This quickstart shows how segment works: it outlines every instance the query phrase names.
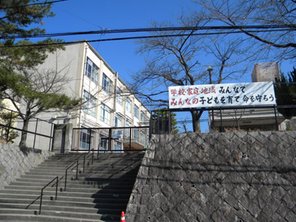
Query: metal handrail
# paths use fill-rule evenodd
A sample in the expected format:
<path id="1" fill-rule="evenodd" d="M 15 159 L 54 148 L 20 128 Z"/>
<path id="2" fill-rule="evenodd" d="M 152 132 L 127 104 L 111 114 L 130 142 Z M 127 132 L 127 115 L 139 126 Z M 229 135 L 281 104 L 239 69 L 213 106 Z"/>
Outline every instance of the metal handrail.
<path id="1" fill-rule="evenodd" d="M 39 196 L 28 205 L 25 209 L 27 209 L 39 199 L 40 199 L 39 208 L 38 214 L 39 214 L 40 216 L 42 207 L 43 193 L 44 189 L 48 187 L 52 182 L 53 184 L 53 181 L 56 181 L 51 187 L 55 186 L 56 187 L 55 194 L 55 200 L 57 200 L 57 195 L 58 189 L 59 179 L 57 175 L 55 178 L 54 178 L 42 188 L 41 187 L 41 192 Z"/>
<path id="2" fill-rule="evenodd" d="M 41 189 L 40 195 L 35 198 L 32 202 L 25 207 L 25 209 L 27 209 L 39 199 L 40 199 L 38 214 L 40 215 L 42 210 L 42 204 L 44 192 L 45 188 L 52 184 L 51 188 L 52 187 L 54 186 L 56 187 L 55 192 L 55 201 L 56 199 L 57 201 L 59 180 L 61 180 L 64 178 L 65 178 L 64 189 L 64 191 L 66 191 L 67 181 L 68 170 L 73 168 L 76 167 L 76 179 L 78 179 L 78 173 L 79 161 L 82 155 L 83 157 L 83 173 L 85 170 L 85 166 L 87 159 L 87 158 L 90 153 L 90 150 L 88 153 L 80 155 L 76 160 L 66 167 L 65 171 L 65 175 L 59 178 L 57 175 L 55 178 L 54 178 L 44 186 Z M 91 161 L 93 165 L 94 157 L 94 152 L 91 152 Z M 35 211 L 36 213 L 37 215 L 37 211 Z M 52 182 L 56 181 L 55 182 L 55 183 Z"/>
<path id="3" fill-rule="evenodd" d="M 39 208 L 38 214 L 40 215 L 42 210 L 42 204 L 45 187 L 46 189 L 51 183 L 52 185 L 51 187 L 55 186 L 56 187 L 55 192 L 55 201 L 56 199 L 57 201 L 59 180 L 61 180 L 64 178 L 65 178 L 64 189 L 64 191 L 66 191 L 67 181 L 68 170 L 73 168 L 76 167 L 76 179 L 78 179 L 78 173 L 79 161 L 82 155 L 83 157 L 83 173 L 85 170 L 85 166 L 87 158 L 87 157 L 90 153 L 90 151 L 88 153 L 80 155 L 76 160 L 66 167 L 65 171 L 65 175 L 59 178 L 57 175 L 55 178 L 54 178 L 44 186 L 41 189 L 40 195 L 35 198 L 32 202 L 25 207 L 25 209 L 27 209 L 39 199 L 40 199 Z M 91 161 L 93 164 L 94 157 L 94 153 L 95 152 L 91 152 Z M 52 183 L 55 181 L 55 182 L 53 185 Z M 37 215 L 37 211 L 35 211 L 36 213 Z M 91 150 L 92 151 L 93 151 L 93 149 Z"/>
<path id="4" fill-rule="evenodd" d="M 76 168 L 76 174 L 75 178 L 77 181 L 78 177 L 78 173 L 79 161 L 82 156 L 83 156 L 83 165 L 82 172 L 85 172 L 85 165 L 89 154 L 91 154 L 91 162 L 93 165 L 94 157 L 94 151 L 92 148 L 91 152 L 81 154 L 76 160 L 67 166 L 65 170 L 64 181 L 64 191 L 66 191 L 67 185 L 68 174 L 68 170 L 72 170 L 72 169 Z"/>
<path id="5" fill-rule="evenodd" d="M 70 169 L 74 169 L 72 168 L 76 167 L 76 181 L 78 178 L 78 172 L 79 160 L 80 156 L 77 160 L 74 161 L 76 162 L 72 162 L 65 170 L 65 174 L 64 179 L 65 177 L 64 187 L 64 191 L 66 191 L 67 181 L 68 170 Z M 72 166 L 75 165 L 74 167 Z"/>
<path id="6" fill-rule="evenodd" d="M 46 120 L 34 117 L 29 121 L 36 121 L 34 130 L 25 130 L 21 128 L 16 127 L 11 125 L 11 120 L 10 118 L 10 122 L 7 124 L 0 123 L 0 127 L 6 128 L 14 130 L 21 132 L 23 132 L 34 135 L 33 145 L 33 149 L 35 148 L 36 136 L 44 137 L 49 139 L 49 151 L 53 141 L 53 133 L 52 129 L 54 124 Z M 38 133 L 38 124 L 41 122 L 45 122 L 49 124 L 50 124 L 51 132 L 50 130 L 50 135 L 42 134 L 44 133 Z M 13 112 L 19 116 L 19 112 L 16 111 L 11 109 L 5 108 L 7 107 L 0 106 L 0 110 L 6 110 L 10 112 L 11 114 L 11 116 Z"/>

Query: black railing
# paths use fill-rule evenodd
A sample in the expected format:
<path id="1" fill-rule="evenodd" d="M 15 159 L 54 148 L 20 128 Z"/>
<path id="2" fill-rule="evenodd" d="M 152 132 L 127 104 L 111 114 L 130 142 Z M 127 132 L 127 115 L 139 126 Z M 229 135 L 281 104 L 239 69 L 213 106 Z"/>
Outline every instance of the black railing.
<path id="1" fill-rule="evenodd" d="M 76 169 L 75 176 L 76 181 L 78 178 L 79 171 L 79 167 L 80 163 L 78 162 L 82 159 L 80 158 L 83 157 L 82 172 L 85 172 L 86 165 L 88 166 L 90 162 L 86 163 L 87 161 L 89 156 L 91 156 L 91 162 L 93 165 L 94 159 L 94 152 L 92 151 L 93 152 L 89 152 L 81 154 L 77 159 L 66 167 L 64 177 L 63 175 L 64 181 L 64 190 L 65 192 L 67 188 L 68 172 L 70 170 Z"/>
<path id="2" fill-rule="evenodd" d="M 22 120 L 19 116 L 19 113 L 10 109 L 8 109 L 4 107 L 0 107 L 0 110 L 5 110 L 7 113 L 5 120 L 0 120 L 0 128 L 2 128 L 1 136 L 4 141 L 8 142 L 12 142 L 18 139 L 19 135 L 15 132 L 24 132 L 30 134 L 28 135 L 33 135 L 33 138 L 29 138 L 31 143 L 32 148 L 35 149 L 36 145 L 37 137 L 44 138 L 49 141 L 48 142 L 48 148 L 49 152 L 52 148 L 53 144 L 53 126 L 54 124 L 42 119 L 38 118 L 31 118 L 30 122 L 29 123 L 28 130 L 26 130 L 22 129 Z M 40 131 L 45 131 L 50 133 L 43 133 Z M 46 141 L 42 141 L 43 146 Z M 13 138 L 11 138 L 12 136 L 13 134 Z M 44 124 L 46 125 L 41 125 Z"/>
<path id="3" fill-rule="evenodd" d="M 103 152 L 115 152 L 136 151 L 140 151 L 145 150 L 148 144 L 149 138 L 149 126 L 139 126 L 135 127 L 121 127 L 99 128 L 73 128 L 72 139 L 72 144 L 71 151 L 87 151 L 93 150 L 98 153 Z"/>
<path id="4" fill-rule="evenodd" d="M 222 132 L 228 130 L 285 130 L 281 124 L 284 120 L 288 119 L 285 114 L 296 114 L 296 105 L 279 105 L 277 106 L 247 106 L 225 107 L 194 109 L 162 109 L 153 111 L 151 115 L 150 125 L 152 134 L 162 134 L 171 133 L 174 131 L 178 133 L 192 131 L 192 118 L 190 113 L 194 110 L 208 115 L 206 118 L 202 117 L 199 121 L 202 123 L 204 128 L 208 128 L 208 131 L 218 131 Z"/>
<path id="5" fill-rule="evenodd" d="M 27 209 L 39 199 L 40 200 L 39 203 L 39 208 L 38 212 L 39 216 L 41 214 L 43 199 L 44 191 L 48 186 L 52 184 L 51 188 L 52 187 L 55 186 L 55 200 L 57 200 L 58 188 L 59 183 L 59 179 L 57 175 L 55 178 L 54 178 L 47 184 L 42 188 L 41 187 L 41 192 L 39 196 L 35 199 L 28 205 L 27 205 L 25 209 Z M 37 211 L 35 211 L 35 214 L 37 214 Z M 53 185 L 52 183 L 55 181 L 55 182 Z"/>
<path id="6" fill-rule="evenodd" d="M 55 186 L 55 200 L 57 200 L 58 195 L 58 191 L 59 181 L 62 181 L 64 178 L 64 190 L 60 189 L 60 191 L 66 191 L 67 187 L 68 173 L 69 170 L 75 169 L 75 178 L 77 181 L 79 173 L 79 168 L 81 157 L 83 157 L 82 170 L 82 172 L 85 172 L 86 166 L 88 166 L 91 161 L 92 165 L 94 161 L 94 152 L 89 152 L 87 153 L 83 153 L 65 168 L 65 172 L 64 176 L 60 177 L 60 178 L 57 176 L 49 182 L 43 187 L 41 188 L 40 195 L 35 198 L 31 203 L 27 205 L 25 209 L 27 209 L 32 205 L 38 200 L 40 200 L 39 205 L 39 210 L 34 212 L 36 214 L 41 214 L 42 210 L 43 199 L 44 191 L 48 186 L 52 184 L 51 188 L 52 187 Z M 91 159 L 88 161 L 90 155 Z M 52 197 L 51 200 L 53 200 L 53 199 Z"/>

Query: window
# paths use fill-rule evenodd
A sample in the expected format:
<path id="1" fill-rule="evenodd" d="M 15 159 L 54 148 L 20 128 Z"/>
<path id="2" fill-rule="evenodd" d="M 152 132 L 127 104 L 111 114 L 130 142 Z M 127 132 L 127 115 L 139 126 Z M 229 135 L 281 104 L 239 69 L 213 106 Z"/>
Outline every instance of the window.
<path id="1" fill-rule="evenodd" d="M 108 150 L 108 138 L 106 136 L 102 135 L 100 135 L 100 145 L 99 149 L 102 150 Z"/>
<path id="2" fill-rule="evenodd" d="M 110 94 L 111 93 L 113 93 L 113 84 L 110 78 L 108 77 L 107 76 L 104 72 L 103 74 L 102 85 L 103 90 L 106 92 Z"/>
<path id="3" fill-rule="evenodd" d="M 90 134 L 90 130 L 86 129 L 82 129 L 80 132 L 80 147 L 85 150 L 88 150 L 90 147 L 90 138 L 91 138 Z"/>
<path id="4" fill-rule="evenodd" d="M 101 104 L 101 108 L 100 119 L 101 121 L 107 124 L 110 124 L 110 115 L 111 111 L 109 107 L 104 104 Z"/>
<path id="5" fill-rule="evenodd" d="M 118 87 L 116 87 L 116 102 L 121 105 L 122 105 L 123 100 L 122 99 L 122 90 Z"/>
<path id="6" fill-rule="evenodd" d="M 142 110 L 141 113 L 141 120 L 140 118 L 141 122 L 143 122 L 145 121 L 145 114 Z"/>
<path id="7" fill-rule="evenodd" d="M 94 117 L 96 117 L 96 113 L 97 99 L 87 91 L 85 89 L 83 95 L 84 104 L 83 108 L 84 112 Z"/>
<path id="8" fill-rule="evenodd" d="M 121 127 L 122 125 L 122 117 L 118 114 L 116 114 L 115 117 L 115 127 Z"/>
<path id="9" fill-rule="evenodd" d="M 139 107 L 136 105 L 134 105 L 134 117 L 138 119 L 139 119 Z"/>
<path id="10" fill-rule="evenodd" d="M 141 120 L 141 123 L 144 124 L 149 124 L 149 119 L 146 115 L 145 112 L 141 111 L 141 118 L 140 116 Z"/>
<path id="11" fill-rule="evenodd" d="M 124 137 L 126 138 L 130 138 L 130 129 L 126 128 L 125 130 L 124 128 Z M 132 125 L 131 120 L 130 120 L 126 118 L 125 123 L 125 127 L 130 127 Z"/>
<path id="12" fill-rule="evenodd" d="M 85 75 L 89 77 L 94 83 L 98 84 L 98 79 L 99 69 L 88 57 L 87 59 L 86 66 Z"/>
<path id="13" fill-rule="evenodd" d="M 132 123 L 130 119 L 126 119 L 125 124 L 126 127 L 130 127 L 132 124 Z"/>
<path id="14" fill-rule="evenodd" d="M 135 128 L 133 131 L 133 139 L 137 142 L 139 142 L 139 129 Z"/>
<path id="15" fill-rule="evenodd" d="M 125 109 L 126 113 L 131 113 L 131 100 L 128 98 L 126 98 Z"/>

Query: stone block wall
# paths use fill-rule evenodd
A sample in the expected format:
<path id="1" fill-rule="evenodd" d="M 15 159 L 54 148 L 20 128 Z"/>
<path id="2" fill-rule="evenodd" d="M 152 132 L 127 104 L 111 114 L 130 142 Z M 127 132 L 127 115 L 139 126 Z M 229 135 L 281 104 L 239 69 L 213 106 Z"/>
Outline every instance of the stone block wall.
<path id="1" fill-rule="evenodd" d="M 25 154 L 21 151 L 17 145 L 9 144 L 0 144 L 0 190 L 13 181 L 36 166 L 41 163 L 53 153 L 47 152 L 49 151 L 42 150 L 42 152 L 29 152 Z"/>
<path id="2" fill-rule="evenodd" d="M 254 222 L 261 221 L 295 221 L 296 215 L 296 131 L 288 132 L 236 132 L 201 134 L 170 135 L 154 136 L 144 158 L 127 208 L 126 217 L 127 221 L 132 222 L 141 221 L 145 222 L 202 221 L 215 221 L 219 222 L 226 221 Z"/>

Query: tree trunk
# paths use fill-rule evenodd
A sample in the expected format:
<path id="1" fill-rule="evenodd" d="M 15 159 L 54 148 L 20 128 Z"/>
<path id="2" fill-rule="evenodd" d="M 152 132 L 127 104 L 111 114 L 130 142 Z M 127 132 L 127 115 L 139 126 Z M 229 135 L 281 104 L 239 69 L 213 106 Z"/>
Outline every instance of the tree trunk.
<path id="1" fill-rule="evenodd" d="M 202 113 L 202 111 L 195 110 L 191 110 L 192 122 L 193 132 L 200 132 L 200 117 Z"/>
<path id="2" fill-rule="evenodd" d="M 21 138 L 20 141 L 19 146 L 22 150 L 22 148 L 26 148 L 27 132 L 26 132 L 28 129 L 29 123 L 29 119 L 25 118 L 23 121 L 23 125 L 22 130 L 23 130 L 21 134 Z"/>

